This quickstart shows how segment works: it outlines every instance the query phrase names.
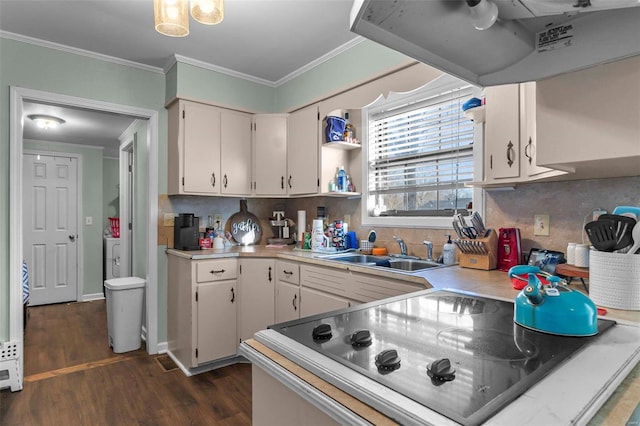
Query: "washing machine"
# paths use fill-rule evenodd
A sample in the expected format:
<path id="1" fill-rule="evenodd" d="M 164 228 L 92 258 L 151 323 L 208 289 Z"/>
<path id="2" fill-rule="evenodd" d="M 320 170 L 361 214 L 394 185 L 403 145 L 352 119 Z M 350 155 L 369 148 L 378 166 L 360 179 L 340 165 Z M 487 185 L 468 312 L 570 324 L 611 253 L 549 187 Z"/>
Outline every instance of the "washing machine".
<path id="1" fill-rule="evenodd" d="M 104 237 L 104 279 L 107 280 L 120 277 L 120 238 Z"/>

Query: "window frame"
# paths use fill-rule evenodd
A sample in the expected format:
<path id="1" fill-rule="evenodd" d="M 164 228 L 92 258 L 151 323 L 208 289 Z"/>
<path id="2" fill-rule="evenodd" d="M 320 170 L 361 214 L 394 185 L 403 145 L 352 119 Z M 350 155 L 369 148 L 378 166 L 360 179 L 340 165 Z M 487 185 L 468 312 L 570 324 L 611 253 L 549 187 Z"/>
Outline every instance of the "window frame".
<path id="1" fill-rule="evenodd" d="M 460 87 L 469 83 L 447 74 L 443 75 L 412 91 L 403 93 L 391 92 L 386 97 L 380 96 L 376 101 L 362 109 L 362 177 L 361 225 L 365 226 L 392 227 L 427 228 L 452 229 L 452 217 L 455 211 L 449 216 L 370 216 L 368 207 L 370 198 L 374 196 L 369 194 L 369 168 L 368 164 L 369 152 L 369 117 L 385 110 L 401 107 L 424 99 L 430 96 Z M 475 123 L 474 128 L 473 158 L 474 172 L 474 182 L 482 179 L 483 124 Z M 472 191 L 473 211 L 477 211 L 484 216 L 484 190 L 475 186 Z M 481 88 L 473 86 L 472 96 L 480 96 Z"/>

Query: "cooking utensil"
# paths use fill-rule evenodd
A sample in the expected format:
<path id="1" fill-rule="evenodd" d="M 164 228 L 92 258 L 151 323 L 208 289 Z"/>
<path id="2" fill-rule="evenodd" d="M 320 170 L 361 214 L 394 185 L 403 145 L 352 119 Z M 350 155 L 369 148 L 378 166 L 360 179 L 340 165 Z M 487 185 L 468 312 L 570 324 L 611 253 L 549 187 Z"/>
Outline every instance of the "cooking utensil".
<path id="1" fill-rule="evenodd" d="M 558 287 L 559 277 L 553 276 L 547 278 L 551 285 L 543 289 L 540 280 L 536 274 L 540 272 L 540 268 L 533 266 L 528 266 L 528 283 L 515 299 L 514 322 L 524 327 L 550 334 L 569 336 L 591 336 L 597 334 L 598 330 L 597 323 L 597 309 L 593 301 L 579 291 L 572 290 L 564 286 Z M 524 271 L 523 267 L 520 271 Z"/>
<path id="2" fill-rule="evenodd" d="M 613 249 L 614 251 L 626 248 L 633 243 L 631 232 L 636 223 L 636 220 L 628 216 L 608 214 L 603 214 L 597 220 L 611 220 L 615 222 L 616 243 Z"/>
<path id="3" fill-rule="evenodd" d="M 627 253 L 628 254 L 635 254 L 640 248 L 640 221 L 635 224 L 633 228 L 632 233 L 633 244 L 631 248 Z"/>
<path id="4" fill-rule="evenodd" d="M 611 252 L 617 243 L 616 232 L 616 225 L 614 221 L 607 219 L 598 219 L 598 220 L 590 222 L 585 225 L 585 230 L 591 243 L 597 250 Z"/>
<path id="5" fill-rule="evenodd" d="M 484 237 L 484 236 L 486 232 L 486 228 L 483 222 L 483 220 L 481 216 L 478 212 L 473 212 L 470 219 L 473 227 L 474 227 L 477 232 L 478 236 Z"/>

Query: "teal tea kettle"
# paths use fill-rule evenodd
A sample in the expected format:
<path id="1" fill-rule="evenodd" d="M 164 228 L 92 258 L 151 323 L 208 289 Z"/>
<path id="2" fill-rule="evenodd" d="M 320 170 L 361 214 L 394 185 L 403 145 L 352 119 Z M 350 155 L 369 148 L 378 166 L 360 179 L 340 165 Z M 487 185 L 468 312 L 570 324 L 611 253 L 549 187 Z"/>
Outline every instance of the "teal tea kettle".
<path id="1" fill-rule="evenodd" d="M 543 286 L 536 274 L 541 270 L 536 266 L 520 265 L 510 268 L 509 275 L 528 274 L 528 284 L 520 291 L 515 300 L 514 315 L 514 322 L 524 327 L 544 333 L 567 336 L 591 336 L 597 334 L 597 309 L 593 301 L 582 293 L 558 284 L 562 281 L 558 276 L 548 276 L 549 285 Z"/>

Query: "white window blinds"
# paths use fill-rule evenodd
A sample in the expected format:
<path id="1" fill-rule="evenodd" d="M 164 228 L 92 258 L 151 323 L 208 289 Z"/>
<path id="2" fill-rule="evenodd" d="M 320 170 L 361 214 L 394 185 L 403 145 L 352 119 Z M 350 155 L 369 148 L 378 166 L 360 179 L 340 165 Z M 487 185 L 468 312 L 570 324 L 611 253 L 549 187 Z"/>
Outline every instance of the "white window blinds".
<path id="1" fill-rule="evenodd" d="M 467 85 L 392 109 L 372 114 L 369 118 L 369 144 L 368 157 L 369 163 L 368 190 L 369 196 L 376 196 L 377 209 L 382 212 L 417 211 L 457 209 L 471 199 L 470 191 L 463 184 L 473 180 L 473 122 L 463 116 L 462 104 L 473 95 L 473 87 Z"/>

